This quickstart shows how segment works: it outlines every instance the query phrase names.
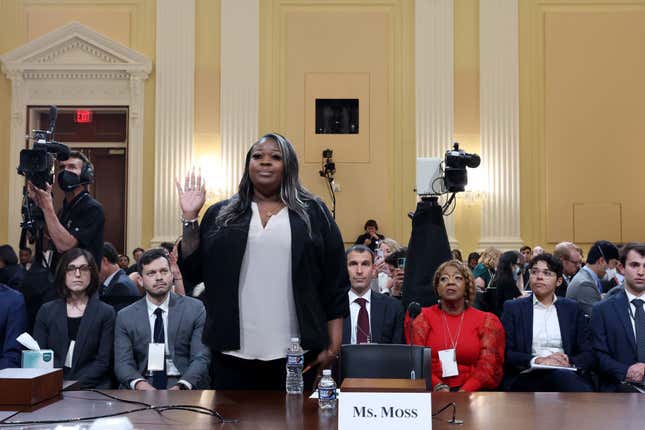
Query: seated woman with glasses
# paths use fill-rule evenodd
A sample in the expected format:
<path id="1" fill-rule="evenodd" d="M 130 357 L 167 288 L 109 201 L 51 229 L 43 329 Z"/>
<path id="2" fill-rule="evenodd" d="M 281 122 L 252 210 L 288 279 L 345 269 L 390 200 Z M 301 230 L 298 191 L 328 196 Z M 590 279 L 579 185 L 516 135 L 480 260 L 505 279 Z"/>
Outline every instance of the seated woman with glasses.
<path id="1" fill-rule="evenodd" d="M 505 374 L 503 386 L 508 391 L 547 391 L 552 392 L 567 391 L 571 392 L 592 391 L 592 386 L 583 374 L 591 368 L 594 362 L 590 329 L 581 307 L 573 300 L 555 296 L 555 290 L 562 282 L 562 262 L 550 254 L 545 253 L 536 256 L 529 262 L 530 284 L 533 295 L 504 303 L 502 321 L 506 334 L 506 353 Z"/>
<path id="2" fill-rule="evenodd" d="M 468 267 L 455 259 L 441 264 L 435 273 L 433 285 L 439 298 L 439 304 L 421 309 L 422 313 L 412 321 L 412 343 L 432 348 L 432 382 L 434 391 L 464 391 L 468 392 L 497 388 L 502 378 L 504 354 L 504 331 L 498 318 L 493 314 L 475 309 L 471 305 L 475 292 L 474 279 Z M 409 334 L 409 319 L 407 319 L 405 333 Z"/>
<path id="3" fill-rule="evenodd" d="M 64 368 L 64 380 L 78 380 L 82 389 L 93 388 L 111 388 L 115 312 L 112 307 L 100 301 L 96 293 L 99 286 L 98 270 L 91 253 L 79 248 L 73 248 L 62 256 L 56 269 L 55 284 L 61 298 L 44 304 L 37 313 L 34 329 L 34 337 L 42 349 L 52 349 L 54 353 L 54 368 Z"/>

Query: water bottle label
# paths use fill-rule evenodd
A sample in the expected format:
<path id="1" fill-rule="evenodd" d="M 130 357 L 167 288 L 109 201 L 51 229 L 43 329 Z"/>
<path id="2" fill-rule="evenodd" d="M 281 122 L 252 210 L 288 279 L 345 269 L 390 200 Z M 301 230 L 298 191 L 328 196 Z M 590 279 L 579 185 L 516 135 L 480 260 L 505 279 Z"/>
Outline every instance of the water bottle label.
<path id="1" fill-rule="evenodd" d="M 336 389 L 334 388 L 319 388 L 319 399 L 324 400 L 336 400 Z"/>
<path id="2" fill-rule="evenodd" d="M 287 365 L 294 365 L 292 366 L 299 365 L 303 365 L 304 363 L 304 359 L 303 355 L 297 354 L 288 354 L 287 357 Z"/>

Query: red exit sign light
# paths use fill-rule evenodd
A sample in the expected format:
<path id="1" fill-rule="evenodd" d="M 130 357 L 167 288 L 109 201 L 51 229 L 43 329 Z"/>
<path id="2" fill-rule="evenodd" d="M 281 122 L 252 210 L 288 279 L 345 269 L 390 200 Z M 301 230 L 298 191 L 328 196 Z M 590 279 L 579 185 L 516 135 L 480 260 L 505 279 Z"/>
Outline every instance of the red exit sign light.
<path id="1" fill-rule="evenodd" d="M 92 121 L 92 111 L 88 110 L 76 110 L 75 115 L 75 122 L 78 123 L 91 123 Z"/>

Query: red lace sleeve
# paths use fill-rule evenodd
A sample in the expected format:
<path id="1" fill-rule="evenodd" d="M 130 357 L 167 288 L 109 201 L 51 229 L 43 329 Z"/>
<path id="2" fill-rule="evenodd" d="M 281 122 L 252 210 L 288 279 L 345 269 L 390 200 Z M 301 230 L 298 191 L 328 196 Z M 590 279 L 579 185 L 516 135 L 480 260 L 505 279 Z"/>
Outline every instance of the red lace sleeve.
<path id="1" fill-rule="evenodd" d="M 481 389 L 494 389 L 498 387 L 503 376 L 503 366 L 505 346 L 505 333 L 500 321 L 496 316 L 490 313 L 486 313 L 484 317 L 483 323 L 478 329 L 478 334 L 480 342 L 480 354 L 477 362 L 470 377 L 463 385 L 462 389 L 469 392 Z"/>
<path id="2" fill-rule="evenodd" d="M 430 325 L 427 320 L 423 312 L 416 317 L 412 323 L 412 344 L 416 345 L 425 346 L 429 346 L 426 342 L 427 337 L 430 331 Z M 410 344 L 410 319 L 408 314 L 406 312 L 404 323 L 405 334 L 406 342 Z"/>

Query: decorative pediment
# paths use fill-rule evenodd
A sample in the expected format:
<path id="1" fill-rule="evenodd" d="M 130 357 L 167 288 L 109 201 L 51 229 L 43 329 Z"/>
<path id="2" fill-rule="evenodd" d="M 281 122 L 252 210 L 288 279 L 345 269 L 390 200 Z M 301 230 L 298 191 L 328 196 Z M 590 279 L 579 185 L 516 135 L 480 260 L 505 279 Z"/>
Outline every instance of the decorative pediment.
<path id="1" fill-rule="evenodd" d="M 26 44 L 10 52 L 0 56 L 4 72 L 8 75 L 18 72 L 40 72 L 57 70 L 76 71 L 92 70 L 97 71 L 120 71 L 148 75 L 151 69 L 151 63 L 148 58 L 134 50 L 110 39 L 88 27 L 77 22 L 72 22 Z"/>

